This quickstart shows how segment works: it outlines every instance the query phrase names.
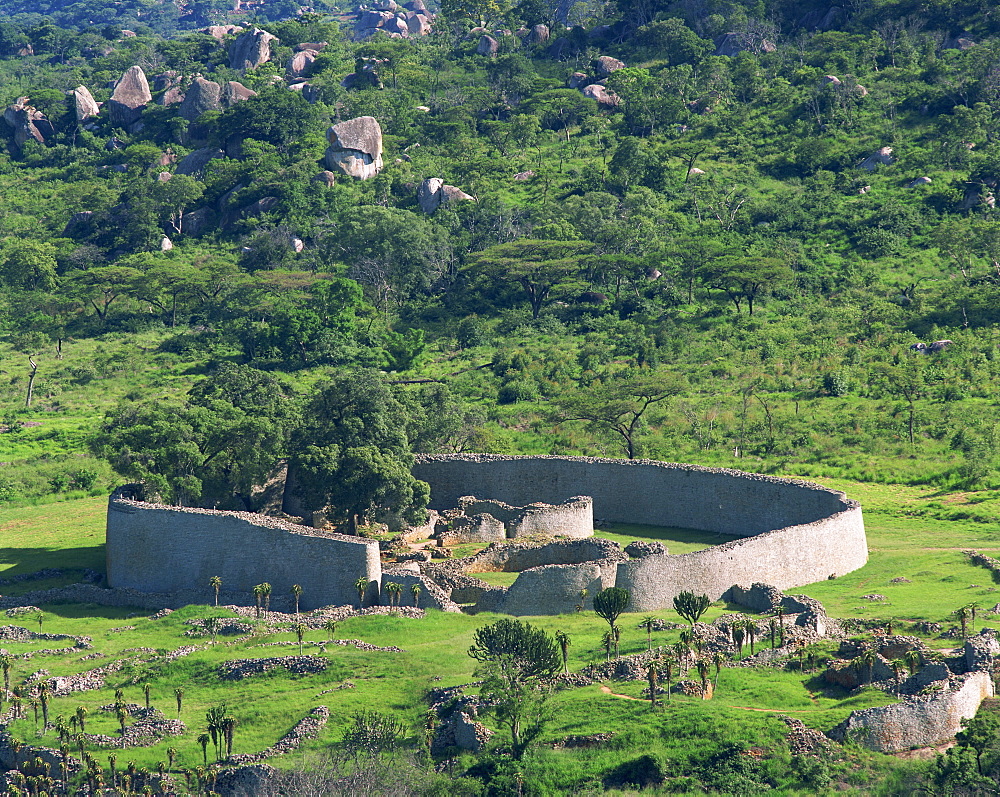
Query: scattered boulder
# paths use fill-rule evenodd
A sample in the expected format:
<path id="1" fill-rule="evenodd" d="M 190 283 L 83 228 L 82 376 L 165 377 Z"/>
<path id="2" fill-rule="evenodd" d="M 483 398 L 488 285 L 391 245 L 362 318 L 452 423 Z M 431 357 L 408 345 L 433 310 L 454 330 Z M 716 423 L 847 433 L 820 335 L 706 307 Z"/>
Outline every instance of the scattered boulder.
<path id="1" fill-rule="evenodd" d="M 146 75 L 138 65 L 134 65 L 127 70 L 116 84 L 110 100 L 110 118 L 112 125 L 120 127 L 128 127 L 138 120 L 146 106 L 152 99 Z"/>
<path id="2" fill-rule="evenodd" d="M 185 95 L 182 89 L 178 86 L 172 86 L 164 91 L 163 95 L 161 96 L 160 103 L 162 106 L 167 107 L 183 102 Z"/>
<path id="3" fill-rule="evenodd" d="M 836 76 L 832 75 L 825 75 L 821 80 L 822 85 L 827 85 L 838 86 L 842 85 L 842 81 Z"/>
<path id="4" fill-rule="evenodd" d="M 319 53 L 314 50 L 304 49 L 295 53 L 289 61 L 286 68 L 286 74 L 290 77 L 302 77 L 308 74 L 311 69 L 314 62 Z"/>
<path id="5" fill-rule="evenodd" d="M 410 37 L 419 36 L 427 36 L 431 31 L 431 24 L 426 14 L 418 11 L 408 11 L 401 17 L 405 20 Z"/>
<path id="6" fill-rule="evenodd" d="M 189 121 L 193 121 L 206 112 L 221 109 L 221 85 L 200 76 L 194 78 L 187 90 L 178 110 L 179 115 Z"/>
<path id="7" fill-rule="evenodd" d="M 313 177 L 314 181 L 321 183 L 329 187 L 336 184 L 336 175 L 334 172 L 327 170 L 323 170 Z"/>
<path id="8" fill-rule="evenodd" d="M 152 77 L 152 87 L 153 91 L 163 91 L 168 88 L 179 85 L 181 77 L 179 72 L 175 70 L 168 70 Z"/>
<path id="9" fill-rule="evenodd" d="M 181 228 L 185 235 L 193 236 L 197 236 L 206 231 L 212 223 L 213 217 L 213 211 L 209 208 L 205 207 L 184 214 L 181 218 Z"/>
<path id="10" fill-rule="evenodd" d="M 383 169 L 382 150 L 382 131 L 376 119 L 370 116 L 362 116 L 333 125 L 327 130 L 327 136 L 330 146 L 326 151 L 325 162 L 329 170 L 364 180 L 377 174 Z"/>
<path id="11" fill-rule="evenodd" d="M 428 214 L 432 213 L 444 203 L 459 201 L 474 200 L 474 198 L 455 186 L 445 185 L 440 178 L 427 178 L 422 182 L 417 191 L 417 199 L 422 211 Z"/>
<path id="12" fill-rule="evenodd" d="M 164 236 L 161 240 L 160 245 L 160 249 L 164 252 L 172 250 L 173 246 L 172 241 L 168 237 Z"/>
<path id="13" fill-rule="evenodd" d="M 13 129 L 15 145 L 20 149 L 27 141 L 33 140 L 43 144 L 48 136 L 54 135 L 54 129 L 44 114 L 28 104 L 28 97 L 21 97 L 5 109 L 3 116 L 5 122 Z"/>
<path id="14" fill-rule="evenodd" d="M 100 110 L 99 106 L 88 89 L 81 84 L 70 92 L 76 119 L 79 124 L 89 118 L 97 116 Z"/>
<path id="15" fill-rule="evenodd" d="M 256 92 L 235 81 L 229 81 L 222 88 L 220 97 L 221 105 L 227 109 L 244 100 L 257 96 Z"/>
<path id="16" fill-rule="evenodd" d="M 236 34 L 243 31 L 242 27 L 235 25 L 227 24 L 229 25 L 213 25 L 203 29 L 199 32 L 205 33 L 211 36 L 221 43 L 222 43 L 226 36 Z"/>
<path id="17" fill-rule="evenodd" d="M 548 26 L 543 24 L 536 24 L 531 29 L 527 37 L 527 41 L 531 44 L 540 44 L 546 42 L 550 37 L 550 31 Z"/>
<path id="18" fill-rule="evenodd" d="M 476 49 L 476 54 L 483 56 L 493 56 L 498 53 L 500 46 L 499 41 L 489 34 L 481 36 Z"/>
<path id="19" fill-rule="evenodd" d="M 305 42 L 298 44 L 293 48 L 295 52 L 310 50 L 319 53 L 328 46 L 328 42 Z"/>
<path id="20" fill-rule="evenodd" d="M 625 68 L 625 63 L 618 59 L 608 56 L 600 56 L 592 63 L 596 74 L 599 79 L 603 79 L 608 77 L 615 71 Z"/>
<path id="21" fill-rule="evenodd" d="M 698 176 L 703 175 L 707 172 L 701 169 L 696 167 L 689 168 L 688 175 L 691 176 Z"/>
<path id="22" fill-rule="evenodd" d="M 735 32 L 731 32 L 722 35 L 715 40 L 716 48 L 715 55 L 733 57 L 746 50 L 750 49 L 746 44 L 744 36 Z M 764 39 L 756 48 L 760 52 L 774 52 L 776 47 L 774 43 Z"/>
<path id="23" fill-rule="evenodd" d="M 606 108 L 615 108 L 619 106 L 620 102 L 620 98 L 613 92 L 609 90 L 603 85 L 595 83 L 587 86 L 582 89 L 582 94 L 586 97 L 596 100 L 599 105 Z"/>
<path id="24" fill-rule="evenodd" d="M 182 159 L 175 170 L 176 174 L 189 175 L 199 174 L 212 159 L 225 157 L 225 153 L 219 148 L 208 147 L 193 151 Z"/>
<path id="25" fill-rule="evenodd" d="M 229 62 L 231 68 L 241 70 L 253 69 L 270 60 L 271 56 L 271 41 L 277 41 L 277 37 L 267 32 L 254 27 L 252 30 L 243 33 L 229 46 Z"/>
<path id="26" fill-rule="evenodd" d="M 922 176 L 915 179 L 908 184 L 906 188 L 912 189 L 931 184 L 932 182 L 931 178 L 926 176 Z"/>
<path id="27" fill-rule="evenodd" d="M 860 168 L 870 171 L 874 171 L 879 165 L 891 165 L 896 161 L 892 156 L 893 148 L 886 146 L 879 149 L 864 159 L 859 165 Z"/>
<path id="28" fill-rule="evenodd" d="M 172 173 L 164 171 L 159 173 L 156 178 L 158 182 L 165 182 L 169 181 L 172 177 Z"/>
<path id="29" fill-rule="evenodd" d="M 513 179 L 519 182 L 523 182 L 527 181 L 536 176 L 535 172 L 531 170 L 526 171 L 515 174 Z"/>
<path id="30" fill-rule="evenodd" d="M 92 218 L 94 215 L 94 211 L 79 211 L 71 216 L 61 234 L 61 237 L 68 238 L 74 238 L 89 232 Z"/>
<path id="31" fill-rule="evenodd" d="M 583 72 L 577 71 L 572 73 L 567 84 L 569 88 L 580 88 L 586 85 L 589 80 L 588 75 Z"/>

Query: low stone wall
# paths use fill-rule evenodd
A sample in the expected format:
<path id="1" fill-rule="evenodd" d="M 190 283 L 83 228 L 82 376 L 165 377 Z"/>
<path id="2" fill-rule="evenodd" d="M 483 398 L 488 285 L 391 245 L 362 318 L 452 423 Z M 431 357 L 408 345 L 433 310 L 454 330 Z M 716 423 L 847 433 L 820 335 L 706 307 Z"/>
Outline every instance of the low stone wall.
<path id="1" fill-rule="evenodd" d="M 855 711 L 827 734 L 838 742 L 850 738 L 873 750 L 886 753 L 937 745 L 950 740 L 962 729 L 961 720 L 974 717 L 982 701 L 994 695 L 993 682 L 988 672 L 978 671 L 951 678 L 941 692 L 935 695 L 910 697 L 897 704 Z"/>
<path id="2" fill-rule="evenodd" d="M 502 501 L 468 496 L 461 496 L 458 505 L 468 517 L 484 513 L 502 522 L 508 539 L 515 539 L 523 537 L 542 537 L 585 538 L 593 535 L 593 500 L 588 496 L 573 496 L 557 504 L 536 502 L 525 506 L 512 506 Z"/>
<path id="3" fill-rule="evenodd" d="M 377 603 L 382 571 L 377 542 L 322 531 L 255 514 L 172 507 L 130 500 L 118 491 L 109 500 L 107 526 L 107 580 L 112 587 L 164 593 L 191 590 L 207 596 L 211 577 L 220 576 L 225 590 L 250 596 L 256 583 L 270 582 L 273 596 L 289 595 L 293 583 L 303 587 L 301 607 L 306 610 L 330 604 L 348 604 L 357 600 L 356 580 L 363 575 L 370 584 L 366 602 Z"/>
<path id="4" fill-rule="evenodd" d="M 860 506 L 840 492 L 807 482 L 739 472 L 641 460 L 615 460 L 574 457 L 519 457 L 461 454 L 419 457 L 413 473 L 431 485 L 431 506 L 440 509 L 455 505 L 469 494 L 518 506 L 540 500 L 554 505 L 577 495 L 592 495 L 594 516 L 607 521 L 690 528 L 743 538 L 679 557 L 661 553 L 619 563 L 614 583 L 632 593 L 632 612 L 669 608 L 675 595 L 685 590 L 706 594 L 716 601 L 734 585 L 765 581 L 781 590 L 852 572 L 867 563 L 867 545 Z M 531 565 L 481 568 L 515 570 L 568 562 L 539 558 Z M 564 590 L 567 574 L 550 570 L 553 589 Z M 544 578 L 536 585 L 545 595 L 549 591 Z M 584 576 L 578 573 L 568 580 L 575 582 Z"/>

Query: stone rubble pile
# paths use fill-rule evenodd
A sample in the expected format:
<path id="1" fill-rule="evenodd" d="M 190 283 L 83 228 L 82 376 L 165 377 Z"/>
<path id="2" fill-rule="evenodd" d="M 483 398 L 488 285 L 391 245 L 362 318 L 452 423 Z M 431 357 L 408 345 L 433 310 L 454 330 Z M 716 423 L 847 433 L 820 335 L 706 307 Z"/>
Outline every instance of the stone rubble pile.
<path id="1" fill-rule="evenodd" d="M 329 719 L 329 709 L 322 705 L 314 708 L 274 745 L 256 754 L 237 754 L 226 759 L 225 763 L 238 766 L 256 763 L 274 756 L 287 754 L 297 749 L 305 740 L 317 737 Z"/>
<path id="2" fill-rule="evenodd" d="M 315 674 L 327 670 L 328 662 L 319 656 L 287 656 L 259 659 L 233 660 L 220 665 L 217 670 L 218 676 L 224 680 L 239 680 L 261 674 L 282 666 L 292 674 L 300 675 Z"/>
<path id="3" fill-rule="evenodd" d="M 134 704 L 127 704 L 126 711 L 135 722 L 126 725 L 124 736 L 111 736 L 103 734 L 81 734 L 86 743 L 102 748 L 118 748 L 149 747 L 156 744 L 166 737 L 182 735 L 186 730 L 184 723 L 174 719 L 168 719 L 156 708 L 147 708 Z M 110 704 L 100 707 L 100 711 L 114 714 L 117 706 Z"/>
<path id="4" fill-rule="evenodd" d="M 0 641 L 19 642 L 48 641 L 73 641 L 77 649 L 90 649 L 92 645 L 92 638 L 87 636 L 75 636 L 71 635 L 34 632 L 20 626 L 0 626 Z"/>
<path id="5" fill-rule="evenodd" d="M 254 626 L 250 624 L 231 619 L 221 619 L 218 623 L 216 634 L 219 636 L 240 636 L 252 634 L 254 630 Z M 193 627 L 184 632 L 184 636 L 193 637 L 202 637 L 210 635 L 205 626 L 205 620 L 201 619 L 186 620 L 185 624 Z"/>

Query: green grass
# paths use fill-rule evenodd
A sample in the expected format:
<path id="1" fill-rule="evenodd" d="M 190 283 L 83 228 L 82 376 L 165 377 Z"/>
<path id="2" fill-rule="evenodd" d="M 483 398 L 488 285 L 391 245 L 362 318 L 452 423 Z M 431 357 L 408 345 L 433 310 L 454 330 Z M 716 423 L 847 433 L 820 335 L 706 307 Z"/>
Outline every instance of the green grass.
<path id="1" fill-rule="evenodd" d="M 118 755 L 147 768 L 164 759 L 167 746 L 179 749 L 178 767 L 194 767 L 202 762 L 198 739 L 208 707 L 225 703 L 238 721 L 235 752 L 255 752 L 272 744 L 315 705 L 328 705 L 332 719 L 319 738 L 304 745 L 305 754 L 339 741 L 353 711 L 371 707 L 401 717 L 416 742 L 428 688 L 470 683 L 474 664 L 466 654 L 476 628 L 496 620 L 498 616 L 430 613 L 422 620 L 385 616 L 347 619 L 338 626 L 337 636 L 405 648 L 404 653 L 365 653 L 352 648 L 328 647 L 326 673 L 301 679 L 281 671 L 239 682 L 221 682 L 215 671 L 224 660 L 296 654 L 298 646 L 264 647 L 268 642 L 295 642 L 291 631 L 235 641 L 220 637 L 218 645 L 173 662 L 137 663 L 110 677 L 106 689 L 51 700 L 51 716 L 69 716 L 79 705 L 88 708 L 88 730 L 115 735 L 118 721 L 98 708 L 114 701 L 114 688 L 124 688 L 127 701 L 143 703 L 141 684 L 151 683 L 153 704 L 175 717 L 174 689 L 185 690 L 180 718 L 189 728 L 183 736 Z M 789 714 L 820 730 L 828 730 L 855 709 L 892 702 L 886 694 L 869 689 L 853 696 L 824 685 L 813 673 L 723 668 L 715 697 L 709 702 L 676 695 L 661 713 L 651 714 L 647 702 L 604 694 L 599 685 L 560 692 L 555 699 L 555 712 L 532 766 L 553 789 L 568 791 L 595 784 L 609 768 L 648 749 L 676 761 L 706 753 L 723 739 L 747 739 L 776 748 L 783 729 L 775 714 Z M 871 496 L 875 510 L 867 515 L 871 559 L 864 568 L 846 576 L 793 590 L 818 597 L 835 616 L 946 620 L 953 609 L 973 599 L 992 605 L 994 588 L 986 570 L 968 564 L 960 551 L 971 546 L 1000 555 L 1000 533 L 987 524 L 893 515 L 879 510 L 879 495 Z M 226 613 L 207 606 L 190 606 L 156 622 L 131 609 L 78 605 L 45 605 L 45 632 L 89 635 L 105 659 L 79 661 L 86 651 L 15 661 L 13 683 L 44 666 L 55 675 L 85 671 L 140 647 L 166 651 L 209 640 L 184 637 L 186 619 Z M 84 499 L 47 505 L 0 510 L 4 546 L 0 551 L 0 577 L 51 567 L 102 567 L 105 499 Z M 572 671 L 605 659 L 601 639 L 608 625 L 590 611 L 529 620 L 550 633 L 561 630 L 570 636 L 569 664 Z M 640 538 L 664 540 L 676 554 L 713 545 L 715 536 L 688 530 L 618 525 L 601 530 L 600 536 L 625 542 Z M 587 750 L 552 750 L 544 744 L 569 734 L 607 732 L 617 733 L 615 745 Z M 623 655 L 643 650 L 648 646 L 639 613 L 621 616 Z M 16 654 L 64 646 L 64 642 L 3 643 Z M 642 682 L 608 682 L 613 693 L 642 699 Z M 37 738 L 31 717 L 12 726 L 14 735 L 31 742 Z M 679 630 L 653 633 L 654 647 L 675 643 Z M 512 582 L 517 573 L 476 574 L 498 584 Z M 717 602 L 703 617 L 709 621 L 733 608 Z M 860 597 L 873 592 L 889 596 L 889 604 L 871 604 Z M 672 623 L 683 622 L 672 609 L 650 613 Z M 38 630 L 33 617 L 5 621 Z M 5 588 L 4 593 L 47 585 L 48 581 Z M 308 632 L 306 643 L 325 640 L 325 631 Z M 982 613 L 980 623 L 996 628 L 1000 622 Z M 275 761 L 279 766 L 292 766 L 299 755 Z M 900 575 L 911 583 L 891 584 Z M 108 750 L 95 755 L 106 762 Z M 355 687 L 338 689 L 347 680 Z M 130 624 L 133 630 L 112 631 Z M 50 734 L 42 743 L 56 743 Z"/>
<path id="2" fill-rule="evenodd" d="M 723 542 L 730 541 L 732 537 L 709 532 L 680 528 L 621 523 L 609 523 L 596 531 L 594 536 L 617 542 L 623 547 L 636 540 L 656 540 L 665 543 L 670 554 L 684 554 L 704 549 Z"/>

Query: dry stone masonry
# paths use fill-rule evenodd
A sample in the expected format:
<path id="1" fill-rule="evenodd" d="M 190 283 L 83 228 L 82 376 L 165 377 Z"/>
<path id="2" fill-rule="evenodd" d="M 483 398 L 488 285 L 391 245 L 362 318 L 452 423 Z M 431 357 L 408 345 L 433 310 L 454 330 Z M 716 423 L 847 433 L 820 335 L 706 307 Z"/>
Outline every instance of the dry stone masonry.
<path id="1" fill-rule="evenodd" d="M 554 606 L 567 605 L 568 591 L 589 576 L 592 585 L 625 587 L 632 595 L 632 611 L 649 611 L 671 606 L 674 595 L 686 590 L 707 594 L 713 600 L 719 600 L 733 585 L 765 581 L 779 589 L 807 584 L 856 570 L 867 562 L 867 545 L 860 505 L 840 492 L 806 482 L 727 470 L 641 460 L 617 460 L 576 457 L 517 457 L 493 455 L 459 454 L 419 457 L 413 474 L 431 485 L 431 508 L 441 510 L 457 505 L 462 497 L 472 495 L 517 506 L 539 501 L 555 505 L 574 496 L 592 495 L 594 516 L 605 521 L 688 528 L 718 533 L 722 544 L 697 552 L 676 556 L 665 553 L 617 562 L 613 577 L 590 563 L 587 573 L 556 569 L 541 573 L 526 574 L 536 595 L 534 615 L 551 613 Z M 537 561 L 534 567 L 570 562 Z"/>

